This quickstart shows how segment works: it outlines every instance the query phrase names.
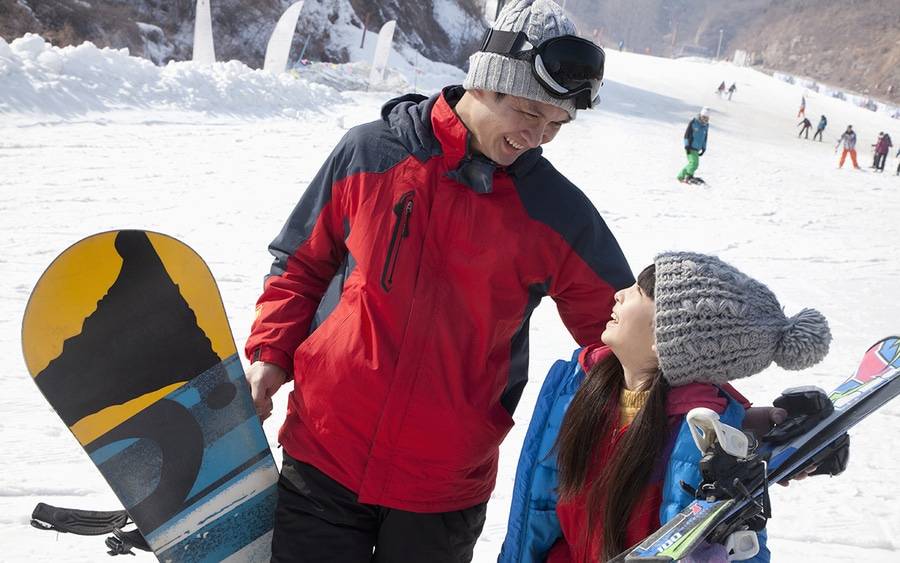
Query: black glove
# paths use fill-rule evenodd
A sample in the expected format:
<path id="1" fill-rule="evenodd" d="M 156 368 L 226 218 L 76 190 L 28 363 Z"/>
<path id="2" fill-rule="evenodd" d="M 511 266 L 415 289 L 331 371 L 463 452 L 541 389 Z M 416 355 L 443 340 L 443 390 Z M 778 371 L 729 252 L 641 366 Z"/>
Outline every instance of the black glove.
<path id="1" fill-rule="evenodd" d="M 698 155 L 701 156 L 704 154 L 706 149 L 700 149 L 702 150 L 698 151 Z"/>
<path id="2" fill-rule="evenodd" d="M 817 469 L 813 472 L 809 474 L 813 476 L 825 474 L 833 476 L 842 473 L 847 465 L 849 457 L 849 435 L 844 433 L 814 457 L 820 458 L 817 462 Z"/>
<path id="3" fill-rule="evenodd" d="M 689 148 L 685 148 L 686 154 L 689 155 L 690 155 L 691 151 L 691 149 Z"/>

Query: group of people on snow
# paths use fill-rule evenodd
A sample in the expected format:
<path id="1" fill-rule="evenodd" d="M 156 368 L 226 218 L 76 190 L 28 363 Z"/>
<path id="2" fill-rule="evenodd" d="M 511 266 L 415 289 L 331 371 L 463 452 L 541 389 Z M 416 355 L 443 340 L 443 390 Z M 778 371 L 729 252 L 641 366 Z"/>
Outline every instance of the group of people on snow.
<path id="1" fill-rule="evenodd" d="M 725 83 L 726 82 L 722 81 L 717 89 L 717 94 L 721 97 L 725 96 L 726 91 L 728 96 L 728 100 L 731 101 L 733 95 L 736 90 L 736 85 L 737 84 L 733 83 L 726 89 Z"/>
<path id="2" fill-rule="evenodd" d="M 568 123 L 595 105 L 604 70 L 603 49 L 580 37 L 560 6 L 550 0 L 513 0 L 503 8 L 471 63 L 464 82 L 429 98 L 412 93 L 386 103 L 379 120 L 352 128 L 332 151 L 269 248 L 274 257 L 244 351 L 251 363 L 246 375 L 259 417 L 269 417 L 277 390 L 289 383 L 287 415 L 278 435 L 283 451 L 271 560 L 470 562 L 498 473 L 499 446 L 514 423 L 512 417 L 528 379 L 529 321 L 541 298 L 550 296 L 580 349 L 552 367 L 542 387 L 520 456 L 511 511 L 499 561 L 603 561 L 655 530 L 693 500 L 680 484 L 699 485 L 699 454 L 686 433 L 685 413 L 696 405 L 711 408 L 728 424 L 764 431 L 786 415 L 779 408 L 753 407 L 730 383 L 776 363 L 792 370 L 814 365 L 826 355 L 831 337 L 825 317 L 809 308 L 789 319 L 769 288 L 716 257 L 692 252 L 662 252 L 635 278 L 615 236 L 587 197 L 549 163 L 540 150 Z M 684 134 L 689 163 L 681 177 L 691 177 L 705 149 L 709 110 L 703 109 Z M 770 559 L 762 531 L 757 562 Z M 725 547 L 712 546 L 723 561 Z"/>
<path id="3" fill-rule="evenodd" d="M 828 121 L 824 113 L 820 118 L 814 135 L 812 140 L 816 140 L 817 136 L 820 142 L 822 142 L 822 138 L 825 128 L 827 127 Z M 805 139 L 809 139 L 809 131 L 812 125 L 811 121 L 806 116 L 798 123 L 798 127 L 801 127 L 798 137 L 804 136 Z"/>
<path id="4" fill-rule="evenodd" d="M 839 163 L 839 168 L 843 167 L 846 157 L 849 155 L 855 169 L 861 169 L 858 163 L 856 149 L 857 137 L 852 125 L 849 125 L 839 139 L 835 147 L 835 153 L 842 145 L 843 147 Z M 876 143 L 872 144 L 873 150 L 873 162 L 870 168 L 883 173 L 887 157 L 893 144 L 890 135 L 884 132 L 879 132 Z M 897 175 L 900 175 L 900 162 L 898 162 Z M 900 150 L 898 150 L 897 157 L 900 158 Z"/>
<path id="5" fill-rule="evenodd" d="M 848 156 L 849 156 L 855 169 L 861 169 L 858 163 L 856 150 L 857 136 L 852 125 L 848 125 L 846 129 L 838 139 L 835 148 L 835 153 L 842 147 L 838 168 L 842 168 Z M 893 145 L 889 133 L 879 132 L 877 140 L 872 146 L 874 151 L 872 168 L 879 172 L 883 172 L 888 154 Z M 806 100 L 802 95 L 798 117 L 804 117 L 797 125 L 800 129 L 797 138 L 803 137 L 809 140 L 809 131 L 812 125 L 811 121 L 805 116 Z M 813 139 L 822 141 L 823 133 L 829 122 L 824 114 L 820 118 Z M 900 162 L 898 162 L 897 175 L 900 175 Z M 897 155 L 900 159 L 900 150 Z"/>

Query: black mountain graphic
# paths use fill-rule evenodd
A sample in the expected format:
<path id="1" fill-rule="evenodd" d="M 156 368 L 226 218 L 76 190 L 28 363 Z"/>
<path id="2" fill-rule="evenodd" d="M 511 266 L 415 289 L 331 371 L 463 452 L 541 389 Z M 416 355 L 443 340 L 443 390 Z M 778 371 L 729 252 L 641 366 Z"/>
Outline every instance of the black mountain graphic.
<path id="1" fill-rule="evenodd" d="M 144 231 L 120 231 L 114 245 L 124 262 L 118 278 L 98 304 L 97 310 L 84 321 L 81 333 L 65 341 L 61 355 L 52 361 L 36 378 L 37 385 L 68 426 L 89 415 L 109 406 L 123 403 L 176 382 L 192 378 L 220 362 L 204 332 L 198 327 L 195 315 L 166 271 Z"/>

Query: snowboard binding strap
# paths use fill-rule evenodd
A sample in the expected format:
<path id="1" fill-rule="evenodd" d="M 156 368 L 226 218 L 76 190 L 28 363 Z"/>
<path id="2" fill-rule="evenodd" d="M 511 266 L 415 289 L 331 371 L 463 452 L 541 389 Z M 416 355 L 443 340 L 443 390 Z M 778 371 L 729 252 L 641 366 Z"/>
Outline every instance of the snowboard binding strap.
<path id="1" fill-rule="evenodd" d="M 127 531 L 121 529 L 132 523 L 126 510 L 110 511 L 95 511 L 56 507 L 39 502 L 32 514 L 31 525 L 38 529 L 89 536 L 109 534 L 114 534 L 105 540 L 109 555 L 134 554 L 132 548 L 147 551 L 152 551 L 140 531 L 136 529 Z"/>
<path id="2" fill-rule="evenodd" d="M 129 522 L 129 516 L 125 510 L 113 511 L 95 511 L 56 507 L 39 502 L 32 513 L 31 525 L 36 528 L 80 535 L 100 535 L 111 533 L 117 528 L 125 527 Z"/>

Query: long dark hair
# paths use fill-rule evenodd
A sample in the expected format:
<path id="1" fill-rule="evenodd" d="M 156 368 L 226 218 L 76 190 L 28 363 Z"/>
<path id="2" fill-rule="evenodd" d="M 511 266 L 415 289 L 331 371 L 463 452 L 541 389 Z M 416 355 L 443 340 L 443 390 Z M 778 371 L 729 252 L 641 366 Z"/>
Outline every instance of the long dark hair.
<path id="1" fill-rule="evenodd" d="M 668 436 L 668 423 L 666 411 L 667 384 L 659 374 L 650 382 L 648 399 L 629 426 L 609 460 L 602 460 L 603 468 L 598 478 L 589 483 L 589 474 L 596 455 L 596 449 L 602 439 L 610 439 L 618 427 L 619 413 L 618 404 L 624 385 L 624 375 L 622 365 L 614 354 L 610 354 L 591 369 L 569 406 L 556 442 L 559 473 L 559 493 L 563 499 L 570 499 L 587 488 L 587 510 L 588 514 L 587 541 L 592 537 L 591 531 L 600 521 L 602 526 L 600 561 L 610 559 L 625 549 L 627 523 L 635 504 L 646 486 Z M 642 271 L 637 282 L 642 292 L 653 298 L 655 290 L 655 266 L 651 265 Z"/>

